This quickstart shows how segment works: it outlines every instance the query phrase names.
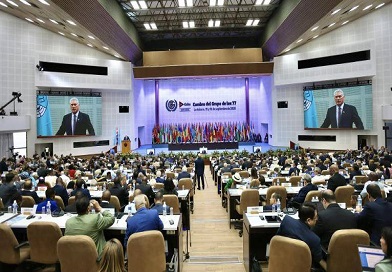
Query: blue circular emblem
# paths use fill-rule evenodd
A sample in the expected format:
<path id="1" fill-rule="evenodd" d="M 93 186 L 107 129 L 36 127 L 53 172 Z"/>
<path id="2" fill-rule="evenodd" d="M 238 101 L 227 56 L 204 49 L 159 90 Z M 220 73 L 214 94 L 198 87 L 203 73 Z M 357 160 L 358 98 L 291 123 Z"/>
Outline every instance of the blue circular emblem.
<path id="1" fill-rule="evenodd" d="M 177 101 L 173 99 L 174 100 L 167 100 L 166 103 L 166 109 L 170 112 L 174 111 L 176 110 L 178 105 Z"/>

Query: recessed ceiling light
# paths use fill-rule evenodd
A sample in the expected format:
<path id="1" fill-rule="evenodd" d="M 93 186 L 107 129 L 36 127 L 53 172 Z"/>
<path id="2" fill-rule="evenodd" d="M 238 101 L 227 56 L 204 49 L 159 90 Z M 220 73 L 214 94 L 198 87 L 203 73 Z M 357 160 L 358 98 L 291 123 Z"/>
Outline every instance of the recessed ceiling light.
<path id="1" fill-rule="evenodd" d="M 252 24 L 252 26 L 257 26 L 260 20 L 259 19 L 255 19 Z"/>
<path id="2" fill-rule="evenodd" d="M 52 23 L 57 24 L 58 24 L 58 22 L 52 19 L 49 19 Z"/>
<path id="3" fill-rule="evenodd" d="M 18 7 L 18 5 L 14 2 L 10 0 L 7 0 L 7 2 L 14 6 Z"/>
<path id="4" fill-rule="evenodd" d="M 88 36 L 89 38 L 95 40 L 95 38 L 93 36 L 89 35 Z"/>
<path id="5" fill-rule="evenodd" d="M 64 36 L 66 35 L 62 32 L 57 32 L 61 35 Z"/>
<path id="6" fill-rule="evenodd" d="M 30 6 L 32 5 L 25 0 L 21 0 L 19 1 L 26 5 Z"/>
<path id="7" fill-rule="evenodd" d="M 94 46 L 91 44 L 87 44 L 87 46 L 92 47 Z"/>
<path id="8" fill-rule="evenodd" d="M 190 29 L 191 28 L 195 28 L 195 22 L 194 21 L 190 21 L 189 24 Z"/>
<path id="9" fill-rule="evenodd" d="M 193 0 L 186 0 L 187 7 L 192 7 L 193 5 Z"/>
<path id="10" fill-rule="evenodd" d="M 288 52 L 292 49 L 287 49 L 283 52 Z"/>
<path id="11" fill-rule="evenodd" d="M 148 7 L 145 1 L 139 1 L 139 5 L 140 5 L 142 9 L 148 9 Z"/>
<path id="12" fill-rule="evenodd" d="M 1 2 L 0 1 L 0 5 L 4 7 L 9 7 L 7 5 Z"/>
<path id="13" fill-rule="evenodd" d="M 263 2 L 263 0 L 256 0 L 255 4 L 256 6 L 260 6 Z"/>
<path id="14" fill-rule="evenodd" d="M 251 26 L 253 22 L 253 19 L 248 19 L 246 23 L 246 26 Z"/>
<path id="15" fill-rule="evenodd" d="M 34 23 L 34 21 L 29 18 L 25 18 L 26 20 L 32 23 Z"/>
<path id="16" fill-rule="evenodd" d="M 215 27 L 220 27 L 221 20 L 220 22 L 220 20 L 216 20 L 215 23 Z"/>
<path id="17" fill-rule="evenodd" d="M 105 46 L 102 47 L 106 50 L 109 50 L 109 48 Z"/>
<path id="18" fill-rule="evenodd" d="M 188 22 L 187 21 L 183 21 L 183 28 L 189 28 Z"/>
<path id="19" fill-rule="evenodd" d="M 70 24 L 76 26 L 76 22 L 75 24 L 74 22 L 70 20 L 65 20 Z"/>
<path id="20" fill-rule="evenodd" d="M 216 0 L 210 0 L 209 3 L 210 6 L 212 7 L 216 6 Z"/>
<path id="21" fill-rule="evenodd" d="M 335 25 L 337 23 L 333 22 L 335 23 L 331 23 L 328 27 L 331 27 Z"/>
<path id="22" fill-rule="evenodd" d="M 303 41 L 303 39 L 299 39 L 296 43 L 301 43 L 299 42 Z"/>
<path id="23" fill-rule="evenodd" d="M 320 27 L 318 26 L 315 27 L 310 30 L 313 31 L 314 31 L 318 29 Z"/>
<path id="24" fill-rule="evenodd" d="M 377 9 L 385 5 L 385 3 L 382 3 L 377 6 L 376 7 L 375 9 Z"/>
<path id="25" fill-rule="evenodd" d="M 355 6 L 348 11 L 350 12 L 356 10 L 359 6 L 358 4 L 357 6 Z"/>
<path id="26" fill-rule="evenodd" d="M 116 54 L 114 55 L 116 58 L 120 58 L 120 56 Z"/>
<path id="27" fill-rule="evenodd" d="M 345 21 L 341 24 L 343 25 L 347 24 L 349 21 L 349 20 Z"/>
<path id="28" fill-rule="evenodd" d="M 272 0 L 265 0 L 263 4 L 264 5 L 269 5 L 271 1 Z"/>
<path id="29" fill-rule="evenodd" d="M 78 36 L 74 33 L 71 33 L 71 35 L 76 37 Z"/>
<path id="30" fill-rule="evenodd" d="M 37 0 L 40 2 L 46 5 L 50 5 L 47 1 L 43 0 Z"/>
<path id="31" fill-rule="evenodd" d="M 145 29 L 150 30 L 151 30 L 151 27 L 149 23 L 144 23 L 143 26 L 144 24 Z"/>
<path id="32" fill-rule="evenodd" d="M 219 6 L 223 6 L 224 4 L 224 0 L 218 0 L 217 6 L 218 5 Z"/>
<path id="33" fill-rule="evenodd" d="M 372 7 L 374 5 L 371 4 L 367 6 L 362 10 L 364 11 Z"/>
<path id="34" fill-rule="evenodd" d="M 37 18 L 36 17 L 37 21 L 38 21 L 42 23 L 44 23 L 46 22 L 41 19 Z"/>
<path id="35" fill-rule="evenodd" d="M 185 7 L 185 0 L 179 0 L 179 7 Z M 132 3 L 132 2 L 131 1 L 131 3 Z"/>
<path id="36" fill-rule="evenodd" d="M 214 26 L 214 22 L 211 18 L 208 22 L 208 27 L 213 27 Z"/>
<path id="37" fill-rule="evenodd" d="M 157 26 L 156 23 L 152 22 L 151 24 L 150 22 L 150 25 L 153 30 L 157 30 Z"/>
<path id="38" fill-rule="evenodd" d="M 330 14 L 333 15 L 339 12 L 341 9 L 338 9 L 334 11 Z"/>
<path id="39" fill-rule="evenodd" d="M 130 2 L 132 6 L 135 10 L 139 10 L 140 8 L 140 7 L 137 2 L 138 1 L 132 1 Z"/>
<path id="40" fill-rule="evenodd" d="M 312 38 L 315 39 L 320 35 L 317 35 Z"/>

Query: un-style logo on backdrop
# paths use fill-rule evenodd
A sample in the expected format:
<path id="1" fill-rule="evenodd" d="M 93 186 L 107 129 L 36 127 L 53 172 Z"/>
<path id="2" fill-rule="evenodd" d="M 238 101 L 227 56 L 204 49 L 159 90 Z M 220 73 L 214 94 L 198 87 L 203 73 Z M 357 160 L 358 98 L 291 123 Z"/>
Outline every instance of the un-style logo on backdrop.
<path id="1" fill-rule="evenodd" d="M 176 110 L 178 105 L 177 101 L 174 99 L 170 100 L 167 100 L 166 103 L 166 107 L 167 111 L 171 112 Z"/>

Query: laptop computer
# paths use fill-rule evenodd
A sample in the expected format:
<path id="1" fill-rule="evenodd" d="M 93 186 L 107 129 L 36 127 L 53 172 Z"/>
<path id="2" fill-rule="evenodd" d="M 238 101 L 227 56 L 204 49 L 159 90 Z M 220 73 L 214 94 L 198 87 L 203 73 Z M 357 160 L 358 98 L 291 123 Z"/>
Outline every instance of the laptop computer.
<path id="1" fill-rule="evenodd" d="M 377 263 L 384 259 L 384 254 L 381 248 L 372 246 L 362 245 L 358 245 L 358 249 L 359 255 L 361 262 L 362 267 L 362 271 L 375 271 L 375 267 Z"/>

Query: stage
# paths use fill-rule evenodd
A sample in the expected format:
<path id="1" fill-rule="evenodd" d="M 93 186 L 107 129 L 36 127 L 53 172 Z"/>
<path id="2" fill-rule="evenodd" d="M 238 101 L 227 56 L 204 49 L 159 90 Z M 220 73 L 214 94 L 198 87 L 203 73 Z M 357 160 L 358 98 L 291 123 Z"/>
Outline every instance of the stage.
<path id="1" fill-rule="evenodd" d="M 259 148 L 261 152 L 266 152 L 270 150 L 282 149 L 283 150 L 288 148 L 288 146 L 272 146 L 267 143 L 263 143 L 241 142 L 236 142 L 238 148 L 228 148 L 228 146 L 221 145 L 219 149 L 211 149 L 205 145 L 209 143 L 197 143 L 203 145 L 200 147 L 207 147 L 207 154 L 211 154 L 215 151 L 226 151 L 224 150 L 232 151 L 236 149 L 240 151 L 245 150 L 251 153 L 254 151 L 254 147 Z M 148 145 L 143 145 L 137 149 L 133 149 L 132 152 L 136 152 L 142 155 L 146 155 L 148 150 L 153 149 L 155 155 L 156 155 L 162 152 L 166 153 L 171 152 L 177 153 L 180 152 L 199 152 L 199 147 L 194 145 L 195 144 L 190 144 L 189 148 L 195 148 L 193 149 L 183 149 L 169 150 L 169 144 L 156 144 L 152 145 L 150 144 Z M 184 147 L 188 144 L 177 144 L 178 147 Z M 229 144 L 227 143 L 219 143 L 222 144 Z"/>
<path id="2" fill-rule="evenodd" d="M 185 151 L 200 150 L 200 148 L 207 148 L 208 150 L 231 149 L 238 149 L 240 143 L 236 142 L 214 142 L 212 143 L 193 143 L 173 144 L 168 144 L 168 150 L 171 151 Z M 254 142 L 250 142 L 249 145 L 254 145 Z M 153 147 L 155 146 L 154 144 Z"/>

